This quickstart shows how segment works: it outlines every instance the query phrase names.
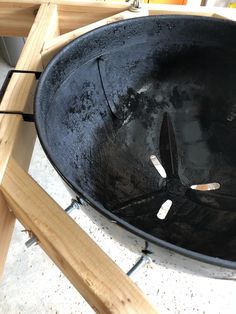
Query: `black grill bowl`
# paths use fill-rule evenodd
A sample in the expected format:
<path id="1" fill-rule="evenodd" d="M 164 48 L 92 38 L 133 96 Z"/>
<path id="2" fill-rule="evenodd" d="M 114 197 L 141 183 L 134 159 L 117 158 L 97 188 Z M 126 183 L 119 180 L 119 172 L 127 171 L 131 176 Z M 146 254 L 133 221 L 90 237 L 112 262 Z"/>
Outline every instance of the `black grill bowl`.
<path id="1" fill-rule="evenodd" d="M 159 245 L 200 260 L 230 268 L 236 268 L 236 144 L 236 23 L 203 17 L 181 16 L 154 16 L 123 21 L 102 27 L 78 38 L 63 49 L 49 64 L 40 79 L 35 100 L 36 125 L 39 137 L 48 158 L 73 191 L 88 202 L 94 209 L 123 228 L 153 244 Z M 162 205 L 167 200 L 173 202 L 165 218 L 161 219 L 157 216 Z M 165 171 L 160 174 L 154 164 L 158 159 Z"/>

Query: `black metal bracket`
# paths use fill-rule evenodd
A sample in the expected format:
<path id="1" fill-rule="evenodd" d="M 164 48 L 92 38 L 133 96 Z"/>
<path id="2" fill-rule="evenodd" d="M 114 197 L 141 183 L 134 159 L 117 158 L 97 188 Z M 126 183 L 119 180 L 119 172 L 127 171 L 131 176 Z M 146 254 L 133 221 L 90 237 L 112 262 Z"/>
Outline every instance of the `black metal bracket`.
<path id="1" fill-rule="evenodd" d="M 24 73 L 35 74 L 36 80 L 38 80 L 39 79 L 42 72 L 36 71 L 17 70 L 13 69 L 14 70 L 9 70 L 3 83 L 0 92 L 0 101 L 1 101 L 5 93 L 11 78 L 14 73 Z M 24 121 L 30 122 L 34 122 L 34 115 L 32 114 L 24 113 L 20 111 L 0 111 L 0 114 L 13 114 L 22 115 Z"/>
<path id="2" fill-rule="evenodd" d="M 35 122 L 34 115 L 35 114 L 24 113 L 20 111 L 4 111 L 0 110 L 0 114 L 15 115 L 21 115 L 24 121 L 29 122 Z"/>
<path id="3" fill-rule="evenodd" d="M 38 80 L 42 72 L 37 71 L 33 71 L 19 70 L 11 69 L 13 70 L 9 70 L 3 83 L 0 91 L 0 99 L 1 101 L 4 95 L 8 85 L 11 78 L 14 73 L 24 73 L 35 74 L 36 80 Z"/>

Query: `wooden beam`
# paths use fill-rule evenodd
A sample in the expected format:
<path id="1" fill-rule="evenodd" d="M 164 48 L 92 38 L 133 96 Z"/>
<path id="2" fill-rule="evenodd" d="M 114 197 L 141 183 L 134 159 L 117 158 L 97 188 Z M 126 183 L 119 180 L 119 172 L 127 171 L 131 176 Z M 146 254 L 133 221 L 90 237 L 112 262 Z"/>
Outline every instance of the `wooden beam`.
<path id="1" fill-rule="evenodd" d="M 17 8 L 23 8 L 35 6 L 40 6 L 42 2 L 41 0 L 37 1 L 37 0 L 4 0 L 0 0 L 0 7 Z"/>
<path id="2" fill-rule="evenodd" d="M 77 12 L 84 13 L 92 15 L 98 13 L 102 14 L 107 13 L 119 12 L 126 10 L 130 5 L 130 3 L 122 2 L 107 2 L 91 1 L 87 0 L 83 1 L 77 0 L 73 1 L 69 0 L 41 0 L 43 1 L 37 0 L 12 0 L 14 1 L 8 0 L 9 1 L 4 0 L 0 0 L 0 10 L 5 9 L 13 12 L 18 9 L 19 11 L 25 9 L 37 9 L 43 3 L 47 4 L 48 3 L 57 5 L 59 11 L 64 11 Z"/>
<path id="3" fill-rule="evenodd" d="M 40 186 L 25 172 L 18 166 L 14 159 L 10 159 L 7 166 L 2 182 L 2 191 L 9 205 L 16 216 L 27 229 L 32 230 L 39 240 L 39 244 L 78 290 L 95 311 L 101 313 L 157 313 L 146 297 L 121 269 L 98 247 L 95 243 L 57 204 L 52 198 L 48 196 Z"/>
<path id="4" fill-rule="evenodd" d="M 38 7 L 39 6 L 25 7 L 27 8 L 11 7 L 7 6 L 0 3 L 0 36 L 18 36 L 27 37 L 35 18 L 35 13 Z"/>
<path id="5" fill-rule="evenodd" d="M 2 275 L 2 271 L 3 271 L 6 260 L 7 255 L 6 253 L 8 250 L 9 244 L 9 240 L 11 239 L 15 223 L 15 217 L 13 213 L 8 210 L 8 207 L 6 202 L 2 194 L 2 192 L 0 192 L 0 241 L 0 248 L 2 253 L 0 257 L 0 276 Z"/>
<path id="6" fill-rule="evenodd" d="M 211 16 L 214 14 L 231 15 L 235 16 L 236 14 L 235 10 L 227 8 L 215 7 L 196 6 L 180 5 L 174 5 L 144 4 L 143 7 L 148 9 L 150 15 L 172 14 L 174 14 L 193 15 L 206 16 Z"/>
<path id="7" fill-rule="evenodd" d="M 61 10 L 59 12 L 59 19 L 61 31 L 61 34 L 63 34 L 84 26 L 109 17 L 112 15 L 119 13 L 123 11 L 123 9 L 115 9 L 104 11 L 106 12 L 100 11 L 96 11 L 96 9 L 93 10 L 95 10 L 91 15 L 91 10 L 89 7 L 87 10 L 79 12 L 78 11 L 74 11 L 72 12 L 68 10 L 67 11 Z"/>
<path id="8" fill-rule="evenodd" d="M 44 42 L 60 34 L 57 13 L 57 5 L 43 4 L 38 12 L 37 16 L 29 34 L 16 66 L 16 70 L 33 71 L 42 71 L 43 69 L 41 57 L 41 53 Z M 0 105 L 0 109 L 6 111 L 11 111 L 15 110 L 25 112 L 32 112 L 33 101 L 32 101 L 35 87 L 36 79 L 34 74 L 22 73 L 14 73 L 10 81 L 7 89 Z"/>
<path id="9" fill-rule="evenodd" d="M 21 120 L 19 124 L 19 125 L 15 141 L 13 147 L 11 156 L 12 156 L 16 159 L 18 163 L 23 169 L 28 170 L 30 163 L 34 147 L 36 136 L 36 132 L 34 123 L 28 122 L 24 122 Z"/>
<path id="10" fill-rule="evenodd" d="M 130 4 L 125 2 L 121 4 L 117 3 L 99 2 L 90 2 L 84 3 L 78 1 L 76 5 L 72 4 L 69 6 L 63 4 L 59 5 L 59 21 L 61 30 L 61 34 L 63 34 L 84 26 L 106 18 L 119 13 L 129 8 Z"/>
<path id="11" fill-rule="evenodd" d="M 51 0 L 50 3 L 58 4 L 60 31 L 62 34 L 95 22 L 97 21 L 119 13 L 128 9 L 130 5 L 129 3 L 105 2 L 97 2 L 69 0 Z M 11 1 L 0 0 L 0 33 L 10 36 L 25 36 L 28 32 L 36 11 L 40 3 L 46 3 L 48 0 L 33 0 L 23 0 L 23 2 L 17 0 Z M 235 13 L 234 9 L 214 7 L 215 8 L 196 5 L 177 5 L 155 4 L 143 4 L 144 9 L 150 10 L 150 15 L 161 14 L 181 14 L 196 15 L 211 16 L 214 14 L 225 16 L 229 16 L 230 19 L 234 20 Z"/>
<path id="12" fill-rule="evenodd" d="M 0 133 L 0 180 L 2 180 L 7 163 L 13 149 L 14 143 L 14 138 L 16 138 L 17 128 L 18 130 L 21 120 L 21 116 L 12 116 L 0 115 L 0 126 L 1 124 Z M 0 277 L 3 272 L 9 246 L 12 235 L 15 219 L 11 212 L 9 210 L 4 198 L 0 194 L 0 222 L 1 220 L 0 227 Z"/>
<path id="13" fill-rule="evenodd" d="M 41 5 L 41 6 L 31 30 L 23 49 L 19 59 L 17 63 L 16 69 L 28 69 L 32 70 L 39 71 L 43 69 L 41 59 L 41 51 L 45 41 L 54 37 L 60 34 L 58 18 L 57 6 L 49 3 Z"/>
<path id="14" fill-rule="evenodd" d="M 83 2 L 73 2 L 69 5 L 63 2 L 59 7 L 59 22 L 61 26 L 61 33 L 64 33 L 94 22 L 126 10 L 131 5 L 126 3 L 119 4 L 109 4 L 97 2 Z M 29 32 L 39 6 L 39 1 L 28 3 L 8 3 L 0 1 L 0 36 L 27 36 Z"/>
<path id="15" fill-rule="evenodd" d="M 0 122 L 0 183 L 1 183 L 6 167 L 8 160 L 13 155 L 26 170 L 28 168 L 31 157 L 35 136 L 34 126 L 24 123 L 20 115 L 0 115 Z M 40 55 L 45 39 L 54 37 L 54 34 L 59 34 L 57 19 L 57 6 L 53 4 L 42 4 L 37 15 L 17 64 L 16 68 L 22 70 L 42 70 L 42 64 Z M 31 111 L 33 103 L 32 87 L 35 83 L 35 76 L 32 74 L 14 74 L 10 81 L 7 89 L 0 106 L 0 109 L 8 111 L 17 110 L 24 112 L 27 107 L 27 111 Z M 0 276 L 2 273 L 11 238 L 14 222 L 12 215 L 2 198 L 0 198 L 0 221 L 4 221 L 4 224 L 0 224 Z"/>
<path id="16" fill-rule="evenodd" d="M 60 51 L 64 46 L 79 36 L 85 33 L 104 25 L 115 22 L 121 20 L 130 18 L 134 18 L 142 16 L 147 16 L 148 14 L 148 10 L 142 10 L 139 12 L 135 12 L 135 13 L 127 10 L 96 22 L 83 27 L 62 35 L 46 42 L 45 43 L 42 51 L 42 55 L 43 65 L 47 65 L 54 55 Z"/>
<path id="17" fill-rule="evenodd" d="M 20 73 L 14 73 L 13 75 L 0 105 L 0 110 L 5 111 L 19 111 L 27 113 L 33 113 L 33 108 L 32 103 L 33 99 L 33 95 L 32 91 L 34 91 L 36 86 L 36 79 L 34 74 Z M 30 70 L 30 68 L 25 68 L 24 66 L 20 67 L 17 64 L 17 68 L 23 70 Z M 41 59 L 38 66 L 41 71 Z"/>
<path id="18" fill-rule="evenodd" d="M 236 21 L 236 14 L 235 10 L 236 12 L 235 8 L 234 11 L 232 10 L 228 12 L 222 12 L 219 14 L 220 13 L 216 13 L 212 14 L 212 17 L 223 19 L 227 19 L 229 20 Z"/>
<path id="19" fill-rule="evenodd" d="M 58 5 L 58 10 L 73 11 L 79 11 L 81 12 L 89 10 L 91 15 L 94 14 L 94 11 L 103 12 L 111 12 L 114 10 L 126 10 L 130 5 L 130 3 L 126 3 L 122 1 L 118 2 L 101 1 L 81 0 L 0 0 L 0 8 L 4 6 L 10 8 L 27 8 L 34 6 L 38 6 L 44 3 L 49 3 Z M 142 6 L 149 6 L 151 10 L 159 10 L 162 6 L 162 10 L 166 10 L 170 9 L 170 11 L 174 11 L 176 7 L 180 7 L 184 8 L 185 5 L 161 4 L 145 4 Z M 204 7 L 201 9 L 206 9 L 206 11 L 212 11 L 212 14 L 216 10 L 219 14 L 221 10 L 226 10 L 230 8 L 212 7 Z M 194 5 L 193 9 L 194 11 L 199 4 L 201 0 L 194 0 L 194 4 L 197 3 L 197 6 Z M 193 0 L 185 0 L 186 4 L 187 3 Z M 190 9 L 187 5 L 186 11 Z M 180 1 L 175 0 L 179 3 Z M 201 5 L 204 1 L 202 0 Z"/>
<path id="20" fill-rule="evenodd" d="M 122 1 L 118 2 L 111 2 L 88 0 L 0 0 L 0 6 L 2 5 L 14 7 L 29 7 L 33 5 L 39 5 L 49 3 L 58 5 L 60 9 L 62 6 L 67 7 L 75 8 L 78 7 L 88 7 L 93 8 L 97 7 L 98 9 L 100 8 L 109 9 L 119 8 L 121 9 L 126 7 L 130 5 Z"/>

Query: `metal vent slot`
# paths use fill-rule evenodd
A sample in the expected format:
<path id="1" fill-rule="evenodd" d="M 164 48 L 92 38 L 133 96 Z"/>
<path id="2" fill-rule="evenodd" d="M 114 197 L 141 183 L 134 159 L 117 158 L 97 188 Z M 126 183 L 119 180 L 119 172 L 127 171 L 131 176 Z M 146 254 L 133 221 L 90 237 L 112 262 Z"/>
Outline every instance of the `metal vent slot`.
<path id="1" fill-rule="evenodd" d="M 172 205 L 172 201 L 168 199 L 168 200 L 165 201 L 160 208 L 157 214 L 157 218 L 163 220 L 165 219 Z"/>
<path id="2" fill-rule="evenodd" d="M 151 161 L 158 172 L 162 178 L 166 178 L 167 176 L 166 172 L 164 168 L 161 164 L 157 157 L 155 155 L 151 155 L 150 158 Z"/>
<path id="3" fill-rule="evenodd" d="M 216 190 L 220 188 L 220 184 L 218 183 L 207 183 L 207 184 L 191 185 L 191 189 L 195 190 L 204 191 Z"/>

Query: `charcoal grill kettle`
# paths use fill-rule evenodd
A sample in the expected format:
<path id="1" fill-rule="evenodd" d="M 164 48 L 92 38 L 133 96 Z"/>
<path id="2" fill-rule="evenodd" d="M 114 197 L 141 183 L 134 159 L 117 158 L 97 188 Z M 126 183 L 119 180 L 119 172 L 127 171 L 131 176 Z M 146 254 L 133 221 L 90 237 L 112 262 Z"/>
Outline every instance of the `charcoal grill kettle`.
<path id="1" fill-rule="evenodd" d="M 40 141 L 50 161 L 72 191 L 89 205 L 84 207 L 95 220 L 108 226 L 110 232 L 131 247 L 131 243 L 142 243 L 142 251 L 154 255 L 161 247 L 200 261 L 232 269 L 236 269 L 236 150 L 235 146 L 236 132 L 236 24 L 230 21 L 194 16 L 150 16 L 113 23 L 94 30 L 76 39 L 61 50 L 48 65 L 40 78 L 35 99 L 35 110 L 36 126 Z"/>

